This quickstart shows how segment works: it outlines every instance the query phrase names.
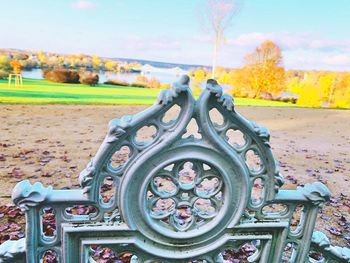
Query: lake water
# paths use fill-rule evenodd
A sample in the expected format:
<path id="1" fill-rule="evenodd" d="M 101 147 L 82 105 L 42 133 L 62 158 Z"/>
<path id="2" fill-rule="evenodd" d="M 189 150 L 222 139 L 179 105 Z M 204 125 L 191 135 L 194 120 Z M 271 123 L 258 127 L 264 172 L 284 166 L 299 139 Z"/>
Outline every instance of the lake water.
<path id="1" fill-rule="evenodd" d="M 135 82 L 137 76 L 143 75 L 148 78 L 155 78 L 161 83 L 171 84 L 177 81 L 178 81 L 181 76 L 179 75 L 167 73 L 159 72 L 155 72 L 143 74 L 139 73 L 121 73 L 105 72 L 101 71 L 99 74 L 99 83 L 103 83 L 108 80 L 113 79 L 121 80 L 126 82 L 131 83 Z M 30 71 L 27 71 L 24 70 L 21 72 L 23 77 L 26 78 L 39 79 L 43 79 L 42 73 L 42 69 L 34 69 Z M 229 90 L 233 87 L 222 85 L 223 89 L 225 90 Z M 204 82 L 200 83 L 201 88 L 205 88 L 206 83 Z M 192 86 L 193 82 L 192 80 L 190 86 Z"/>
<path id="2" fill-rule="evenodd" d="M 123 73 L 103 72 L 102 71 L 98 73 L 99 75 L 99 83 L 103 83 L 108 80 L 113 79 L 115 79 L 125 81 L 131 83 L 135 82 L 137 76 L 141 75 L 141 73 Z M 150 78 L 155 78 L 162 83 L 166 83 L 171 84 L 176 81 L 180 78 L 180 76 L 175 74 L 171 74 L 159 72 L 155 72 L 153 73 L 149 73 L 143 74 L 145 77 Z M 43 79 L 42 70 L 40 69 L 34 69 L 30 71 L 27 71 L 23 70 L 21 75 L 25 78 L 39 79 Z"/>

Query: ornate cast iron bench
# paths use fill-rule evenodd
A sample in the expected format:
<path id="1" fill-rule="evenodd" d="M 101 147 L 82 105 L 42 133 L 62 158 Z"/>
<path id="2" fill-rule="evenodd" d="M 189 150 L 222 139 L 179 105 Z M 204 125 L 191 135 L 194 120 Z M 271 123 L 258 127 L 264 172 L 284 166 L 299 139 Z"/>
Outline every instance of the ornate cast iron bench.
<path id="1" fill-rule="evenodd" d="M 46 188 L 40 183 L 31 184 L 26 180 L 17 184 L 13 190 L 12 197 L 14 203 L 26 212 L 26 239 L 5 242 L 0 248 L 0 262 L 194 262 L 297 262 L 350 262 L 349 249 L 331 246 L 324 234 L 313 231 L 319 207 L 330 198 L 330 193 L 326 186 L 320 183 L 307 184 L 294 190 L 278 190 L 284 183 L 270 149 L 268 130 L 246 119 L 234 110 L 233 98 L 223 93 L 216 81 L 210 80 L 198 99 L 194 99 L 189 88 L 189 78 L 185 76 L 168 90 L 161 91 L 156 103 L 141 113 L 112 120 L 109 124 L 109 131 L 97 153 L 80 175 L 81 190 L 53 190 L 51 186 Z M 157 131 L 150 141 L 138 140 L 137 133 L 140 129 L 151 125 Z M 118 165 L 112 165 L 111 158 L 114 153 L 125 149 L 129 151 L 127 161 Z M 193 118 L 197 123 L 201 138 L 185 135 L 188 124 Z M 106 180 L 110 182 L 115 192 L 111 198 L 104 198 L 101 194 L 101 188 Z M 169 121 L 163 118 L 174 105 L 180 108 L 179 116 Z M 223 124 L 214 123 L 210 113 L 213 108 L 223 116 Z M 228 138 L 229 131 L 243 134 L 243 141 L 231 142 Z M 98 261 L 97 257 L 103 255 L 105 261 Z"/>

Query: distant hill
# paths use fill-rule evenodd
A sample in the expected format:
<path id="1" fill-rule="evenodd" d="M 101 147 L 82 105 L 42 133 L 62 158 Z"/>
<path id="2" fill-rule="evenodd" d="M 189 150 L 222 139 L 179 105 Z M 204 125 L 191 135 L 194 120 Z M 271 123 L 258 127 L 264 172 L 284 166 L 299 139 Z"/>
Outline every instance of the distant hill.
<path id="1" fill-rule="evenodd" d="M 100 57 L 107 60 L 121 61 L 124 62 L 132 63 L 130 62 L 137 63 L 144 65 L 148 64 L 155 67 L 162 68 L 171 68 L 178 67 L 184 70 L 188 70 L 192 68 L 205 68 L 210 69 L 210 67 L 208 66 L 203 65 L 187 64 L 182 64 L 163 62 L 147 60 L 128 58 L 120 58 Z M 26 50 L 7 48 L 0 48 L 0 55 L 21 54 L 31 55 L 39 53 L 37 52 L 39 51 Z M 53 52 L 46 52 L 44 53 L 51 54 L 55 54 L 65 56 L 69 55 L 67 54 L 61 54 Z M 92 55 L 84 54 L 88 57 Z"/>
<path id="2" fill-rule="evenodd" d="M 28 55 L 31 54 L 36 53 L 36 52 L 28 50 L 15 49 L 5 48 L 0 48 L 0 55 L 8 55 L 13 54 L 11 55 L 18 54 L 24 54 Z"/>
<path id="3" fill-rule="evenodd" d="M 155 61 L 138 59 L 122 58 L 105 58 L 117 61 L 124 61 L 129 62 L 127 63 L 134 62 L 139 63 L 143 65 L 148 64 L 155 67 L 160 68 L 171 68 L 178 67 L 184 70 L 188 70 L 192 68 L 205 68 L 210 69 L 210 67 L 208 66 L 203 65 L 187 64 L 182 64 L 163 62 Z"/>

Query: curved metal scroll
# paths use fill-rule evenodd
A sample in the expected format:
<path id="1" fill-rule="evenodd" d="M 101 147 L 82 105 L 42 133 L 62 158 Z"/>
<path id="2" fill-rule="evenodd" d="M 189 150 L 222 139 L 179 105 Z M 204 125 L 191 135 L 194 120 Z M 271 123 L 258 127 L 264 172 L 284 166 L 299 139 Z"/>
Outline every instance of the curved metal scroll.
<path id="1" fill-rule="evenodd" d="M 27 262 L 40 262 L 46 252 L 55 253 L 62 262 L 94 262 L 94 251 L 97 245 L 116 252 L 112 255 L 123 254 L 126 250 L 130 255 L 130 262 L 226 262 L 239 252 L 246 253 L 246 262 L 279 262 L 290 249 L 290 258 L 288 262 L 304 262 L 308 257 L 310 242 L 318 207 L 329 199 L 330 193 L 324 185 L 317 183 L 293 190 L 278 190 L 284 182 L 271 151 L 268 130 L 246 119 L 235 111 L 233 97 L 223 93 L 222 89 L 215 80 L 209 80 L 199 99 L 195 100 L 189 87 L 189 77 L 184 76 L 169 89 L 161 92 L 155 104 L 141 113 L 110 121 L 108 133 L 98 151 L 80 175 L 81 190 L 54 190 L 50 187 L 46 188 L 39 183 L 32 185 L 26 180 L 15 186 L 12 197 L 15 203 L 27 213 Z M 45 236 L 42 231 L 44 226 L 41 218 L 48 210 L 55 218 L 56 226 L 52 236 Z M 127 160 L 119 165 L 112 165 L 112 155 L 124 148 L 129 149 Z M 153 137 L 145 141 L 138 140 L 137 134 L 144 127 L 152 127 L 155 131 Z M 106 201 L 100 193 L 105 180 L 112 182 L 110 186 L 114 191 L 114 195 Z M 190 121 L 196 121 L 201 138 L 185 135 Z M 162 119 L 173 106 L 179 107 L 180 111 L 177 117 L 167 122 Z M 241 134 L 241 142 L 230 142 L 229 132 Z M 214 109 L 222 118 L 222 123 L 217 124 L 210 114 Z M 292 225 L 296 212 L 302 213 L 298 223 Z M 83 214 L 78 213 L 83 206 Z"/>

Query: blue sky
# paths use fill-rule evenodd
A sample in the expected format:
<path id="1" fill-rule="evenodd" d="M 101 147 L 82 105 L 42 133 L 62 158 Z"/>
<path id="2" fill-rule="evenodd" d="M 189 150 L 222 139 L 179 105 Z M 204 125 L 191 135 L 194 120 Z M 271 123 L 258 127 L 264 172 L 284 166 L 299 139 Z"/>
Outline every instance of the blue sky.
<path id="1" fill-rule="evenodd" d="M 77 53 L 96 54 L 100 56 L 143 59 L 180 63 L 209 65 L 211 61 L 211 37 L 203 25 L 205 21 L 201 17 L 201 7 L 206 0 L 61 0 L 0 0 L 0 23 L 1 27 L 0 48 L 14 48 L 49 51 L 63 53 Z M 265 40 L 275 41 L 283 50 L 284 64 L 286 68 L 307 69 L 350 70 L 350 0 L 241 0 L 242 4 L 239 14 L 235 17 L 231 26 L 226 35 L 226 43 L 220 50 L 218 64 L 222 66 L 237 67 L 242 65 L 244 56 Z"/>

